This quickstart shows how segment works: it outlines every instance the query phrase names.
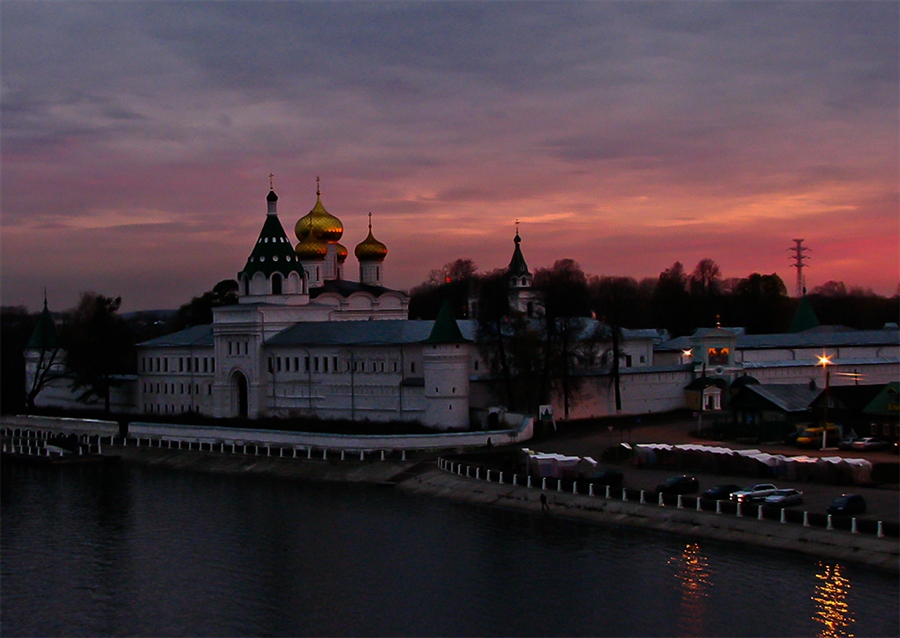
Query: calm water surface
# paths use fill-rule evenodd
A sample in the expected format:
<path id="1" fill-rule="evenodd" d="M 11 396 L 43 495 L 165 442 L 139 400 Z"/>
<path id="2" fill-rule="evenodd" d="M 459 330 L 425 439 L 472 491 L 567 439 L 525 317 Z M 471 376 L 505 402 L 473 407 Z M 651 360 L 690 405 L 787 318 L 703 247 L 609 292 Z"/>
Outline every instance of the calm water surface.
<path id="1" fill-rule="evenodd" d="M 606 527 L 405 495 L 393 489 L 367 486 L 314 484 L 244 476 L 224 476 L 123 465 L 112 467 L 39 468 L 4 465 L 2 471 L 0 630 L 4 636 L 590 635 L 625 636 L 898 636 L 898 576 L 867 568 L 778 553 L 621 528 Z"/>

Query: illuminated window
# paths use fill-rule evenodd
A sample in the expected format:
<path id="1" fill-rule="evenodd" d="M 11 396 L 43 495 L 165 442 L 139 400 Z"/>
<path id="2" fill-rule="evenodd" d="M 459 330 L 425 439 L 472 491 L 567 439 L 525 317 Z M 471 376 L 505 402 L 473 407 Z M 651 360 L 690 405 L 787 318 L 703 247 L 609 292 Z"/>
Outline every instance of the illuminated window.
<path id="1" fill-rule="evenodd" d="M 727 365 L 729 362 L 729 357 L 730 349 L 727 347 L 716 348 L 715 346 L 708 349 L 708 363 L 711 365 Z"/>

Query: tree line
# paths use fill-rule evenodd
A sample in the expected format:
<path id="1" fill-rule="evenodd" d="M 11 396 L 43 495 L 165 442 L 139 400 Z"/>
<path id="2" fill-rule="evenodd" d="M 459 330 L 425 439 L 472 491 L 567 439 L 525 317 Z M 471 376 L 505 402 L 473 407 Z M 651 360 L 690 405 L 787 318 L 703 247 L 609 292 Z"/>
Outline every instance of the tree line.
<path id="1" fill-rule="evenodd" d="M 546 268 L 537 269 L 534 274 L 535 287 L 552 300 L 557 294 L 546 288 L 561 274 L 574 282 L 568 294 L 578 299 L 567 302 L 567 307 L 583 316 L 592 316 L 624 328 L 635 329 L 647 328 L 664 329 L 673 337 L 692 334 L 696 329 L 718 325 L 744 328 L 748 334 L 767 334 L 788 332 L 801 300 L 789 296 L 785 284 L 777 274 L 753 273 L 743 278 L 723 278 L 719 267 L 713 259 L 701 259 L 691 272 L 678 261 L 654 278 L 637 279 L 623 276 L 599 276 L 586 274 L 575 260 L 563 259 Z M 809 291 L 806 297 L 822 325 L 839 325 L 854 329 L 879 329 L 888 323 L 896 323 L 900 317 L 900 296 L 882 297 L 867 289 L 846 286 L 841 282 L 830 281 Z M 505 273 L 505 269 L 480 274 L 472 259 L 458 259 L 430 272 L 427 280 L 410 291 L 410 318 L 434 319 L 444 298 L 449 299 L 458 318 L 471 318 L 468 300 L 479 291 L 485 282 Z"/>
<path id="2" fill-rule="evenodd" d="M 409 318 L 435 319 L 444 299 L 449 301 L 457 318 L 477 319 L 480 347 L 497 380 L 497 391 L 513 409 L 532 409 L 558 391 L 565 406 L 577 399 L 580 372 L 601 365 L 618 391 L 621 329 L 664 329 L 673 337 L 690 334 L 699 327 L 740 326 L 752 334 L 787 332 L 800 300 L 789 297 L 783 281 L 775 274 L 754 273 L 742 279 L 723 279 L 717 263 L 703 258 L 690 273 L 678 261 L 655 277 L 638 280 L 628 277 L 587 275 L 576 261 L 567 258 L 534 272 L 534 288 L 543 298 L 543 311 L 539 317 L 527 317 L 511 312 L 506 268 L 480 274 L 472 259 L 458 259 L 430 272 L 427 280 L 410 291 Z M 66 372 L 44 374 L 26 389 L 23 352 L 40 316 L 21 307 L 6 306 L 0 309 L 0 360 L 4 391 L 0 395 L 0 410 L 7 413 L 33 408 L 36 395 L 60 373 L 82 398 L 98 400 L 109 410 L 109 393 L 120 375 L 136 374 L 136 344 L 189 326 L 211 324 L 214 307 L 237 303 L 237 282 L 225 279 L 171 313 L 141 312 L 120 316 L 121 298 L 84 291 L 76 308 L 56 314 L 60 337 L 59 349 L 66 352 Z M 885 297 L 832 280 L 812 290 L 807 297 L 821 324 L 873 330 L 899 319 L 900 296 Z M 43 352 L 48 362 L 58 354 Z"/>

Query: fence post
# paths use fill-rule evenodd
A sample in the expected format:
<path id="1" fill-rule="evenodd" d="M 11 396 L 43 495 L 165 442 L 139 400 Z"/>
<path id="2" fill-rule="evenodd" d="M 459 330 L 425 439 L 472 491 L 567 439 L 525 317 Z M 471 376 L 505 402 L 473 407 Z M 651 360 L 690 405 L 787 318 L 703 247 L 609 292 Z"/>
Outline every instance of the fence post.
<path id="1" fill-rule="evenodd" d="M 646 491 L 642 489 L 640 492 L 640 501 L 638 501 L 642 504 L 646 504 L 645 492 Z"/>
<path id="2" fill-rule="evenodd" d="M 627 495 L 626 488 L 622 488 L 622 496 L 621 500 L 623 501 L 627 501 Z"/>
<path id="3" fill-rule="evenodd" d="M 696 501 L 696 511 L 698 511 L 698 512 L 702 510 L 701 502 L 701 498 L 697 496 Z"/>
<path id="4" fill-rule="evenodd" d="M 577 482 L 574 482 L 573 480 L 573 489 L 572 493 L 575 494 L 577 494 Z"/>
<path id="5" fill-rule="evenodd" d="M 677 494 L 677 509 L 683 509 L 683 505 L 682 496 L 680 493 L 678 496 Z"/>
<path id="6" fill-rule="evenodd" d="M 803 515 L 803 526 L 805 527 L 809 527 L 808 512 L 804 510 Z M 830 521 L 830 514 L 829 516 L 829 523 Z"/>
<path id="7" fill-rule="evenodd" d="M 877 536 L 878 538 L 882 538 L 884 537 L 883 526 L 883 522 L 879 520 L 877 524 Z"/>
<path id="8" fill-rule="evenodd" d="M 406 450 L 402 450 L 401 460 L 404 461 L 406 461 Z"/>
<path id="9" fill-rule="evenodd" d="M 486 478 L 487 482 L 490 482 L 491 469 L 487 469 L 486 472 Z"/>
<path id="10" fill-rule="evenodd" d="M 832 515 L 828 513 L 827 518 L 827 522 L 826 529 L 831 530 L 833 529 L 832 519 Z"/>
<path id="11" fill-rule="evenodd" d="M 854 534 L 858 533 L 857 522 L 857 518 L 853 517 L 851 521 L 851 533 L 855 533 Z"/>
<path id="12" fill-rule="evenodd" d="M 606 485 L 605 492 L 605 498 L 610 500 L 611 496 L 611 487 L 610 485 Z"/>
<path id="13" fill-rule="evenodd" d="M 589 496 L 592 497 L 594 496 L 594 485 L 595 484 L 591 483 L 589 485 Z"/>
<path id="14" fill-rule="evenodd" d="M 504 482 L 503 472 L 500 472 L 499 477 L 499 484 L 503 484 Z"/>
<path id="15" fill-rule="evenodd" d="M 527 480 L 527 487 L 530 488 L 532 487 L 532 479 L 531 475 L 528 475 Z"/>
<path id="16" fill-rule="evenodd" d="M 541 488 L 542 490 L 546 490 L 546 486 L 547 480 L 546 482 L 546 477 L 542 477 L 542 483 Z"/>
<path id="17" fill-rule="evenodd" d="M 480 467 L 476 467 L 476 473 L 475 477 L 476 479 L 480 479 Z"/>
<path id="18" fill-rule="evenodd" d="M 558 479 L 557 490 L 559 492 L 563 491 L 562 490 L 562 480 L 560 479 Z"/>
<path id="19" fill-rule="evenodd" d="M 785 508 L 781 508 L 780 522 L 782 523 L 786 523 L 786 512 Z"/>
<path id="20" fill-rule="evenodd" d="M 742 517 L 742 503 L 738 502 L 737 505 L 736 517 Z"/>
<path id="21" fill-rule="evenodd" d="M 664 506 L 664 501 L 663 494 L 661 491 L 658 495 L 658 503 L 657 503 L 660 507 Z"/>

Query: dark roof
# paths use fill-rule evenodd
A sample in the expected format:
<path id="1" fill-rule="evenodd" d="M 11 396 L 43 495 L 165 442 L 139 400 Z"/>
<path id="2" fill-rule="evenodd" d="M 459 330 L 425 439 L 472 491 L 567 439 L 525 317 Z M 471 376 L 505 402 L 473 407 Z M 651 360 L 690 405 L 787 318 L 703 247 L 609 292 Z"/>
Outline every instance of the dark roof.
<path id="1" fill-rule="evenodd" d="M 767 409 L 776 408 L 785 412 L 805 412 L 816 398 L 822 391 L 807 383 L 801 384 L 746 385 L 730 400 L 730 407 L 734 409 Z"/>
<path id="2" fill-rule="evenodd" d="M 310 298 L 313 299 L 326 292 L 333 292 L 345 297 L 355 292 L 366 292 L 371 294 L 376 297 L 389 292 L 399 292 L 380 286 L 376 286 L 352 281 L 342 280 L 326 280 L 322 286 L 317 288 L 311 288 L 309 292 Z"/>
<path id="3" fill-rule="evenodd" d="M 866 414 L 892 416 L 895 420 L 900 414 L 900 382 L 891 382 L 885 386 L 882 391 L 861 411 Z"/>
<path id="4" fill-rule="evenodd" d="M 60 338 L 51 314 L 48 308 L 46 298 L 43 309 L 39 317 L 36 325 L 26 347 L 28 349 L 54 349 L 60 347 Z"/>
<path id="5" fill-rule="evenodd" d="M 303 269 L 295 254 L 293 245 L 287 236 L 277 215 L 268 213 L 258 238 L 243 270 L 238 274 L 239 278 L 244 274 L 251 276 L 257 272 L 261 272 L 267 277 L 271 276 L 274 272 L 278 272 L 286 276 L 293 271 L 303 274 Z"/>
<path id="6" fill-rule="evenodd" d="M 838 332 L 827 332 L 816 329 L 808 332 L 752 335 L 737 334 L 736 349 L 799 348 L 830 348 L 842 346 L 900 345 L 900 331 L 893 329 L 869 330 L 849 330 Z M 682 336 L 660 344 L 658 351 L 679 351 L 694 347 L 694 337 Z"/>
<path id="7" fill-rule="evenodd" d="M 521 238 L 519 236 L 517 231 L 514 241 L 515 246 L 512 258 L 508 268 L 508 275 L 514 277 L 520 277 L 530 275 L 529 271 L 520 247 Z"/>
<path id="8" fill-rule="evenodd" d="M 213 333 L 212 324 L 191 327 L 168 335 L 146 341 L 138 344 L 139 346 L 158 347 L 178 347 L 201 346 L 213 346 Z"/>
<path id="9" fill-rule="evenodd" d="M 715 386 L 724 389 L 727 387 L 727 383 L 724 379 L 702 376 L 695 379 L 685 386 L 685 390 L 702 390 L 709 387 Z"/>
<path id="10" fill-rule="evenodd" d="M 399 345 L 420 343 L 426 340 L 432 332 L 435 321 L 429 320 L 374 320 L 370 321 L 338 321 L 304 322 L 297 323 L 265 341 L 267 346 L 320 345 L 341 345 L 345 346 L 364 345 Z M 475 322 L 470 320 L 457 322 L 461 332 L 471 338 L 475 330 Z"/>
<path id="11" fill-rule="evenodd" d="M 872 385 L 854 385 L 840 386 L 830 385 L 828 394 L 829 398 L 829 409 L 833 408 L 855 412 L 860 412 L 876 398 L 881 393 L 885 386 L 884 384 L 876 384 Z M 814 407 L 823 407 L 824 401 L 824 394 L 814 402 Z"/>
<path id="12" fill-rule="evenodd" d="M 435 344 L 445 344 L 462 343 L 470 341 L 463 336 L 454 316 L 451 308 L 449 302 L 445 299 L 433 326 L 430 334 L 428 338 L 424 340 L 424 343 Z"/>

